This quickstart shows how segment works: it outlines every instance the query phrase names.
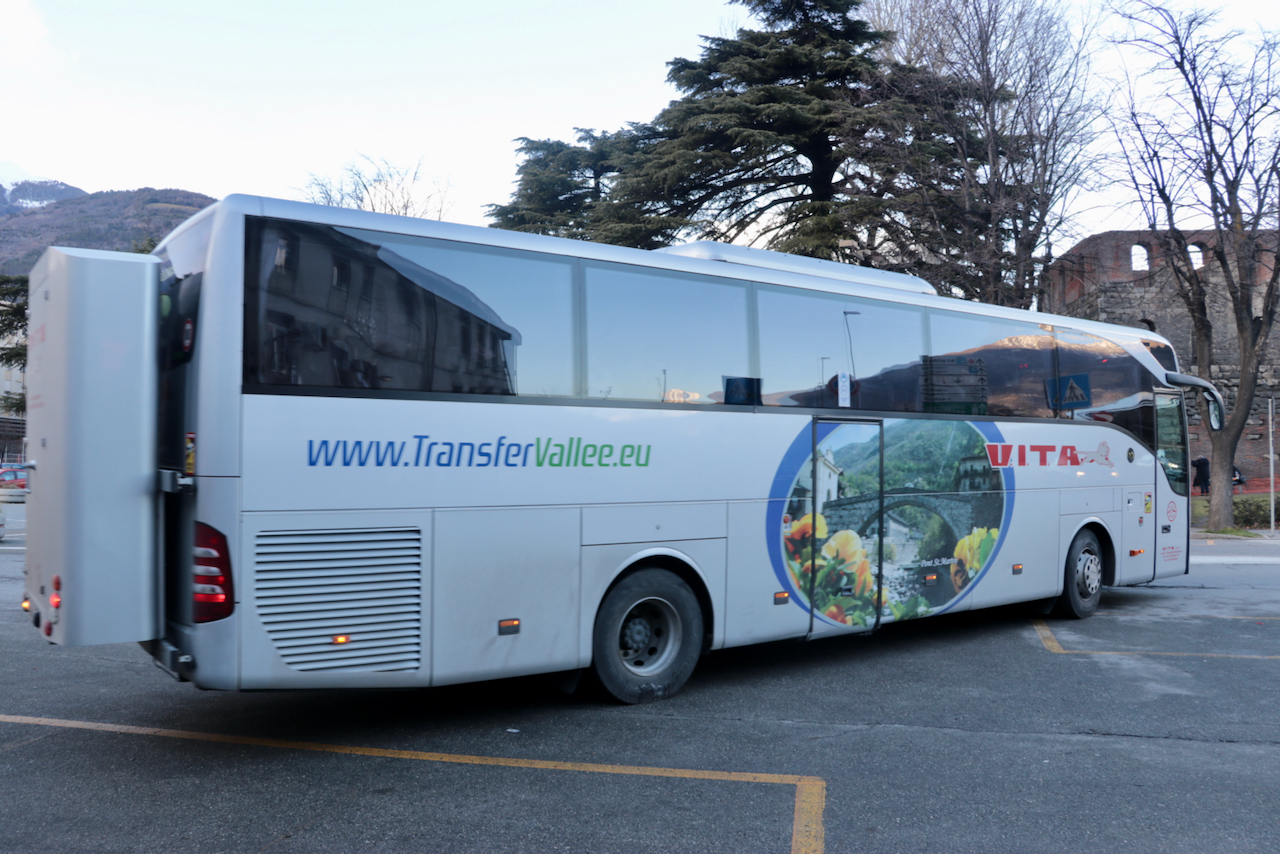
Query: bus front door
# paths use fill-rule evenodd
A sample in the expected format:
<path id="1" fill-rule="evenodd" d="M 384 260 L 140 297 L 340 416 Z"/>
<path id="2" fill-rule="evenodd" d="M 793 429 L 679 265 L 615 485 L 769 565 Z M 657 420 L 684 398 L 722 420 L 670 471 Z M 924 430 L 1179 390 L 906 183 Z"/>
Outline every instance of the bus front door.
<path id="1" fill-rule="evenodd" d="M 882 543 L 884 535 L 883 458 L 883 424 L 877 421 L 816 418 L 813 423 L 813 449 L 807 473 L 800 474 L 808 482 L 800 485 L 808 490 L 816 515 L 810 536 L 809 560 L 802 567 L 802 577 L 808 588 L 806 593 L 810 606 L 810 638 L 873 630 L 880 622 L 880 596 L 883 582 Z"/>
<path id="2" fill-rule="evenodd" d="M 1189 454 L 1187 448 L 1186 428 L 1182 393 L 1156 393 L 1157 458 L 1160 464 L 1155 473 L 1154 517 L 1152 521 L 1155 532 L 1154 578 L 1183 574 L 1187 571 L 1190 510 Z M 1221 486 L 1230 490 L 1230 483 Z"/>

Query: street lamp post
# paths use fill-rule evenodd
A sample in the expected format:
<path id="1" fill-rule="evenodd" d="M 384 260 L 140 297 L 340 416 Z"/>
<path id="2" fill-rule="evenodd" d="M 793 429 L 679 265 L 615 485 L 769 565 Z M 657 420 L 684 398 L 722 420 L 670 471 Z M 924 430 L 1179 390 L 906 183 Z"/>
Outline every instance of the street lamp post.
<path id="1" fill-rule="evenodd" d="M 852 340 L 851 330 L 849 324 L 849 317 L 852 315 L 860 315 L 862 312 L 855 310 L 844 310 L 843 314 L 847 340 L 849 348 L 851 384 L 857 382 L 856 368 L 854 358 L 854 350 Z"/>

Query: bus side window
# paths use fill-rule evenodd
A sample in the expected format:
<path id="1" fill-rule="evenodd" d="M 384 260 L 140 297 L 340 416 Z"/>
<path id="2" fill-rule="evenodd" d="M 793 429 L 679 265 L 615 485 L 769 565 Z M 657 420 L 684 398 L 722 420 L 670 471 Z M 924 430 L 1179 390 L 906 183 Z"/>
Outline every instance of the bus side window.
<path id="1" fill-rule="evenodd" d="M 498 395 L 573 396 L 575 385 L 575 344 L 573 332 L 572 262 L 552 256 L 365 230 L 292 223 L 249 217 L 246 244 L 245 384 L 285 385 Z"/>
<path id="2" fill-rule="evenodd" d="M 586 264 L 587 398 L 678 403 L 724 403 L 724 377 L 749 378 L 747 292 L 745 285 L 710 278 L 615 264 Z"/>
<path id="3" fill-rule="evenodd" d="M 1053 377 L 1054 338 L 1050 330 L 1037 324 L 956 312 L 935 310 L 930 313 L 931 355 L 926 361 L 924 398 L 928 412 L 974 415 L 1053 417 L 1046 391 L 1046 382 Z"/>
<path id="4" fill-rule="evenodd" d="M 842 372 L 850 377 L 847 408 L 867 410 L 908 412 L 921 411 L 921 354 L 925 352 L 924 311 L 899 304 L 761 285 L 758 292 L 763 403 L 767 405 L 841 408 L 839 377 Z"/>

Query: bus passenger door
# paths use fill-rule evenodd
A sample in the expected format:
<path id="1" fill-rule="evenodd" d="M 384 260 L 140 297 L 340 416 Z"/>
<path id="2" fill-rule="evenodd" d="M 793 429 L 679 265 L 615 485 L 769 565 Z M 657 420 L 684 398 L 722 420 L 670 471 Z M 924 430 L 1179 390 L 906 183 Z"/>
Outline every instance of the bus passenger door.
<path id="1" fill-rule="evenodd" d="M 1155 473 L 1155 501 L 1152 525 L 1155 532 L 1154 578 L 1185 574 L 1187 568 L 1190 507 L 1189 461 L 1182 393 L 1156 393 L 1157 460 L 1161 464 Z"/>
<path id="2" fill-rule="evenodd" d="M 816 512 L 813 525 L 807 533 L 809 542 L 799 569 L 805 596 L 810 604 L 810 638 L 875 629 L 880 621 L 879 605 L 883 578 L 880 544 L 883 538 L 883 423 L 876 421 L 859 421 L 816 418 L 813 424 L 813 451 L 806 470 L 798 478 L 794 492 L 806 491 Z"/>

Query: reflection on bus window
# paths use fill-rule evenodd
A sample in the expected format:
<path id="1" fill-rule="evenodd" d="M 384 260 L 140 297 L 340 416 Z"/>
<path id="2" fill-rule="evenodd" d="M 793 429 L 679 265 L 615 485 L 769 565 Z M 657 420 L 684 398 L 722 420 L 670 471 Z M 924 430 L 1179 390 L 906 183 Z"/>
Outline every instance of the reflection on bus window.
<path id="1" fill-rule="evenodd" d="M 1172 348 L 1169 344 L 1148 339 L 1142 339 L 1143 344 L 1162 367 L 1169 371 L 1178 371 L 1178 366 L 1176 356 Z"/>
<path id="2" fill-rule="evenodd" d="M 586 267 L 587 375 L 587 398 L 705 404 L 725 402 L 725 378 L 748 378 L 747 292 L 744 286 L 703 277 L 622 265 L 592 265 Z"/>
<path id="3" fill-rule="evenodd" d="M 923 311 L 904 306 L 843 296 L 761 286 L 759 292 L 759 317 L 763 402 L 767 405 L 839 408 L 839 374 L 849 375 L 848 401 L 844 406 L 855 409 L 909 412 L 921 410 L 921 354 L 926 352 Z"/>
<path id="4" fill-rule="evenodd" d="M 1129 431 L 1148 449 L 1156 448 L 1156 430 L 1151 375 L 1137 360 L 1116 343 L 1088 334 L 1059 328 L 1056 332 L 1059 367 L 1059 387 L 1062 391 L 1061 411 L 1064 417 L 1112 423 Z"/>
<path id="5" fill-rule="evenodd" d="M 926 412 L 968 415 L 1053 417 L 1046 393 L 1046 382 L 1054 376 L 1053 361 L 1054 340 L 1051 331 L 1037 324 L 944 311 L 932 311 L 930 315 L 931 353 L 924 365 L 924 403 Z"/>
<path id="6" fill-rule="evenodd" d="M 433 240 L 361 230 L 250 218 L 247 236 L 245 382 L 251 384 L 424 391 L 477 394 L 569 396 L 573 393 L 571 264 L 522 253 L 467 247 Z"/>
<path id="7" fill-rule="evenodd" d="M 1174 492 L 1178 495 L 1187 496 L 1189 492 L 1187 449 L 1182 395 L 1176 393 L 1156 395 L 1156 433 L 1158 442 L 1156 455 Z"/>

